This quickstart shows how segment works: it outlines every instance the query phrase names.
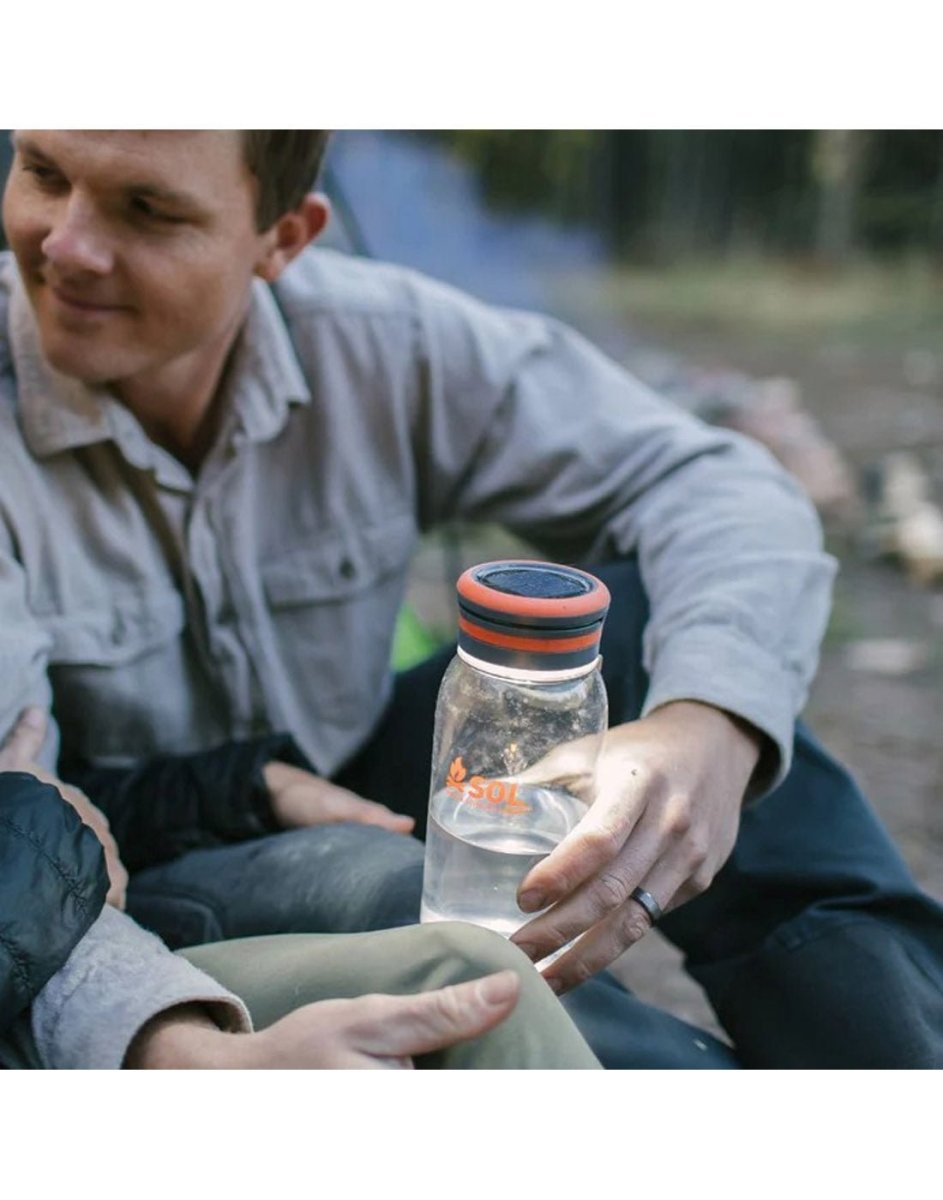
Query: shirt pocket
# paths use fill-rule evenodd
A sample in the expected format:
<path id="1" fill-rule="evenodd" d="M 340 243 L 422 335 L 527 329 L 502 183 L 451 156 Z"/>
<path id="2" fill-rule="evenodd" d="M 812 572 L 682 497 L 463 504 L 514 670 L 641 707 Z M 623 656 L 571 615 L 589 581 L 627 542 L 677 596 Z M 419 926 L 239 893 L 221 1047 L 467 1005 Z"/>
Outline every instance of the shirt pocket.
<path id="1" fill-rule="evenodd" d="M 259 567 L 264 599 L 288 687 L 305 709 L 316 711 L 320 721 L 365 732 L 375 719 L 386 698 L 393 631 L 418 533 L 411 513 L 314 539 Z"/>
<path id="2" fill-rule="evenodd" d="M 262 563 L 261 572 L 266 600 L 273 609 L 284 609 L 318 602 L 337 603 L 363 592 L 370 592 L 378 582 L 391 575 L 404 573 L 418 538 L 411 515 L 404 515 L 381 523 L 313 538 L 294 549 L 288 550 L 276 560 Z"/>
<path id="3" fill-rule="evenodd" d="M 164 590 L 157 594 L 144 593 L 75 612 L 43 617 L 42 624 L 53 640 L 48 659 L 53 666 L 119 667 L 130 664 L 179 636 L 185 626 L 185 610 L 181 596 L 173 590 Z"/>
<path id="4" fill-rule="evenodd" d="M 49 654 L 49 672 L 62 739 L 63 754 L 101 763 L 132 761 L 141 756 L 179 748 L 189 743 L 194 715 L 184 635 L 186 615 L 182 597 L 170 588 L 104 599 L 100 605 L 41 618 L 53 642 Z"/>

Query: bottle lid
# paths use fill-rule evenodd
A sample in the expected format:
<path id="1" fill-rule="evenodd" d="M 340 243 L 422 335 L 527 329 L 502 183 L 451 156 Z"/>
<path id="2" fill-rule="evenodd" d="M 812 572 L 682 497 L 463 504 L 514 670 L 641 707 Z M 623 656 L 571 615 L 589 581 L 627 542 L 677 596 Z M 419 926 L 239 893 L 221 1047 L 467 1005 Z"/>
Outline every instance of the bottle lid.
<path id="1" fill-rule="evenodd" d="M 610 603 L 609 590 L 593 575 L 572 567 L 530 560 L 503 560 L 479 564 L 464 572 L 457 582 L 459 614 L 459 647 L 475 658 L 499 666 L 546 671 L 564 670 L 592 664 L 598 656 L 602 628 Z"/>

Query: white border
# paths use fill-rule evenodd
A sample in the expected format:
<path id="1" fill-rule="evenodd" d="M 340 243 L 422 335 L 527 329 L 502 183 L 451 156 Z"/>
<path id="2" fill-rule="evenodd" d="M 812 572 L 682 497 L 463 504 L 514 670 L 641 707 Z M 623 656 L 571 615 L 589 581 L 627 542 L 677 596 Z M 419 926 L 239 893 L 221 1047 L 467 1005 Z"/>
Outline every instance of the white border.
<path id="1" fill-rule="evenodd" d="M 456 649 L 459 657 L 470 666 L 486 674 L 514 681 L 537 684 L 546 684 L 575 679 L 588 674 L 602 663 L 601 656 L 597 656 L 591 663 L 572 668 L 557 670 L 541 670 L 535 667 L 526 669 L 514 668 L 482 660 L 470 654 L 459 645 Z"/>
<path id="2" fill-rule="evenodd" d="M 938 128 L 943 122 L 935 5 L 901 0 L 889 9 L 838 0 L 795 0 L 787 7 L 732 0 L 613 4 L 611 0 L 583 0 L 577 7 L 544 0 L 485 0 L 447 5 L 429 0 L 285 6 L 195 4 L 190 0 L 165 0 L 160 5 L 132 6 L 116 0 L 52 1 L 43 5 L 10 4 L 4 14 L 4 62 L 0 85 L 0 114 L 8 125 L 120 127 L 537 128 Z"/>

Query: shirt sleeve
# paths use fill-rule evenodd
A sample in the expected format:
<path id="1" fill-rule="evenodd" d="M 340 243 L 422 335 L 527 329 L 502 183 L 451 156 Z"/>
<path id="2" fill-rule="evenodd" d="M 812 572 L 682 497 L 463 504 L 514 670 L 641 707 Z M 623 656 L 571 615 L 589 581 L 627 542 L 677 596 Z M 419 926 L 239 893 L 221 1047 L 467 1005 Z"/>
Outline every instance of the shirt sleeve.
<path id="1" fill-rule="evenodd" d="M 31 1020 L 39 1060 L 46 1069 L 120 1069 L 133 1038 L 149 1019 L 174 1006 L 193 1002 L 204 1004 L 221 1029 L 236 1032 L 251 1031 L 250 1015 L 242 1001 L 188 961 L 170 952 L 158 938 L 147 932 L 124 914 L 107 905 L 85 937 L 79 942 L 61 970 L 51 978 L 33 1002 Z"/>
<path id="2" fill-rule="evenodd" d="M 636 554 L 651 608 L 642 650 L 650 684 L 644 712 L 673 700 L 696 700 L 729 710 L 765 733 L 776 749 L 761 784 L 768 789 L 782 780 L 790 766 L 794 721 L 807 697 L 829 613 L 835 562 L 823 549 L 822 530 L 814 509 L 797 484 L 761 446 L 739 435 L 708 426 L 655 394 L 572 330 L 553 320 L 529 314 L 488 309 L 441 287 L 418 301 L 424 386 L 419 415 L 420 460 L 428 464 L 421 482 L 425 522 L 454 518 L 499 522 L 528 540 L 551 559 L 588 564 Z"/>
<path id="3" fill-rule="evenodd" d="M 5 739 L 25 706 L 35 705 L 50 714 L 52 707 L 52 690 L 47 674 L 48 658 L 52 643 L 51 636 L 43 629 L 30 612 L 26 598 L 26 579 L 22 568 L 9 551 L 7 532 L 0 522 L 0 682 L 0 742 Z M 59 745 L 59 728 L 49 716 L 46 739 L 39 757 L 39 765 L 49 770 L 55 770 Z"/>

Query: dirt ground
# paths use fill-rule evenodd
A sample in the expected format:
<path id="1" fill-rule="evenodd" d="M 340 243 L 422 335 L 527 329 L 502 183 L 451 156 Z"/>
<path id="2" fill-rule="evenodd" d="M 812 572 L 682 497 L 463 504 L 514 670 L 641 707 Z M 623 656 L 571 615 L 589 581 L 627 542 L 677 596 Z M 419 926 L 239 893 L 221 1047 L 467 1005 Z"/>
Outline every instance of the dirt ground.
<path id="1" fill-rule="evenodd" d="M 897 843 L 920 885 L 943 901 L 943 594 L 912 584 L 897 564 L 863 558 L 852 529 L 828 540 L 840 563 L 833 614 L 817 675 L 804 716 L 821 740 L 852 771 Z M 804 404 L 857 472 L 893 449 L 914 452 L 933 481 L 938 504 L 943 496 L 943 362 L 914 347 L 902 350 L 837 343 L 797 348 L 746 340 L 726 341 L 710 333 L 672 331 L 665 339 L 673 350 L 702 365 L 733 366 L 755 376 L 788 376 L 800 382 Z M 621 960 L 620 975 L 642 996 L 718 1033 L 700 989 L 682 972 L 679 954 L 662 939 L 654 937 Z M 892 654 L 879 652 L 889 643 Z"/>
<path id="2" fill-rule="evenodd" d="M 921 885 L 943 901 L 943 740 L 940 721 L 943 704 L 943 591 L 911 583 L 900 564 L 865 556 L 854 525 L 828 537 L 829 547 L 840 563 L 832 618 L 805 716 L 825 744 L 853 771 L 898 844 Z M 804 404 L 856 473 L 892 450 L 913 453 L 931 479 L 936 503 L 943 501 L 943 357 L 913 348 L 828 343 L 797 348 L 752 341 L 726 342 L 708 334 L 672 334 L 672 344 L 697 362 L 725 362 L 758 377 L 784 375 L 799 382 Z"/>
<path id="3" fill-rule="evenodd" d="M 912 584 L 896 563 L 869 560 L 862 554 L 854 529 L 846 528 L 828 539 L 840 563 L 833 616 L 805 716 L 821 740 L 851 769 L 890 831 L 922 887 L 943 901 L 943 738 L 939 732 L 943 693 L 943 593 Z M 735 369 L 757 377 L 787 376 L 799 382 L 804 403 L 856 472 L 891 449 L 913 450 L 934 482 L 938 502 L 943 498 L 943 361 L 920 349 L 840 343 L 786 345 L 761 339 L 721 337 L 714 331 L 650 328 L 639 332 L 647 353 L 659 345 L 703 368 Z M 616 973 L 641 996 L 723 1037 L 699 987 L 683 972 L 680 954 L 655 932 L 619 960 Z M 437 541 L 427 547 L 417 564 L 411 600 L 425 620 L 448 627 L 452 592 L 446 582 L 457 567 L 515 551 L 514 543 L 489 530 L 481 540 L 466 537 L 458 551 Z M 621 356 L 632 366 L 630 350 Z"/>

